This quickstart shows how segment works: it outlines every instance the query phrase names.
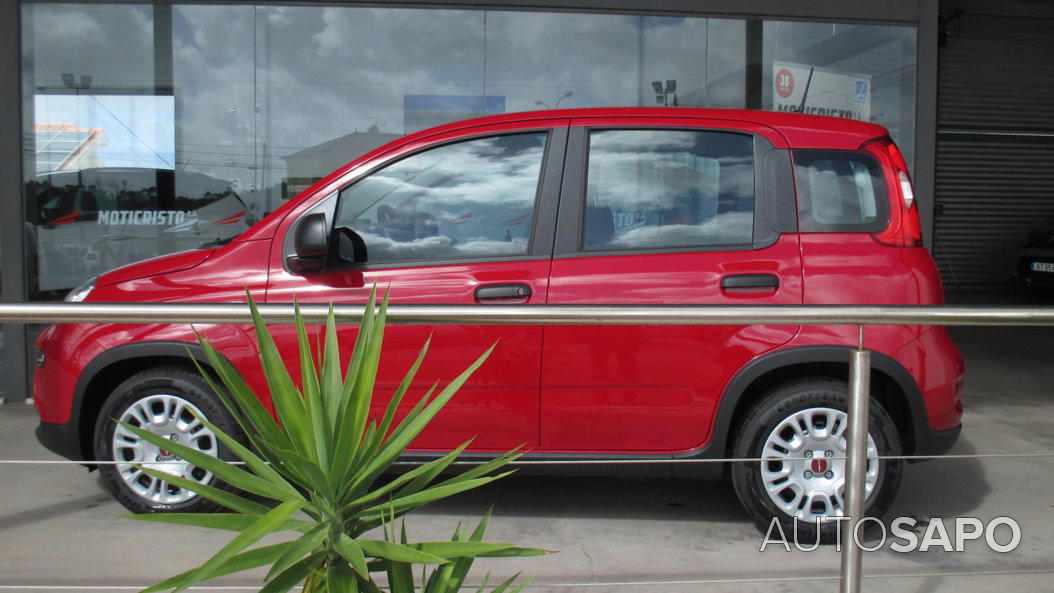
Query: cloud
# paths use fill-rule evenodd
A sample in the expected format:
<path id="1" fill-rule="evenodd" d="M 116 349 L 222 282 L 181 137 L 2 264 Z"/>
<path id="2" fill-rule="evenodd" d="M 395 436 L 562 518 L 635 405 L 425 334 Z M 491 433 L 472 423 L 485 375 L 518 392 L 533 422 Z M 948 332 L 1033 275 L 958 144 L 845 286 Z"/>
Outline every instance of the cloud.
<path id="1" fill-rule="evenodd" d="M 78 80 L 81 75 L 93 76 L 93 87 L 153 87 L 153 25 L 151 9 L 139 6 L 62 4 L 27 4 L 24 8 L 28 25 L 24 45 L 31 63 L 32 85 L 63 88 L 62 73 L 72 73 Z"/>
<path id="2" fill-rule="evenodd" d="M 712 246 L 751 243 L 753 235 L 753 212 L 731 212 L 721 214 L 710 220 L 697 225 L 679 225 L 641 226 L 616 235 L 605 247 L 612 248 L 684 247 L 689 246 Z"/>

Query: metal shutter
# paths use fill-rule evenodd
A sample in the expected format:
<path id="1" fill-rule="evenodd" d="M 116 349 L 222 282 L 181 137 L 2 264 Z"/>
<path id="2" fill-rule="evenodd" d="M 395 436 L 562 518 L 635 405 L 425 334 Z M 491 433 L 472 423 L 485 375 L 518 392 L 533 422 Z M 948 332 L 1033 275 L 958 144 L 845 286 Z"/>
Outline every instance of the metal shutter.
<path id="1" fill-rule="evenodd" d="M 940 54 L 934 231 L 934 254 L 946 286 L 977 288 L 1007 285 L 1013 273 L 1016 254 L 1031 228 L 1045 221 L 1054 223 L 1054 42 L 1050 19 L 979 15 L 967 11 L 959 15 L 956 30 Z"/>

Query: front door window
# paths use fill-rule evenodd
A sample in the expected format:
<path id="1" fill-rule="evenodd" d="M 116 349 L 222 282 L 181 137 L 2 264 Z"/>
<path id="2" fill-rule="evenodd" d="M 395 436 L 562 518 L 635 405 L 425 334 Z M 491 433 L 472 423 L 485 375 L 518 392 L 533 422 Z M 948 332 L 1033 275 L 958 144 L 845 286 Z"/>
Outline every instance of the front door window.
<path id="1" fill-rule="evenodd" d="M 353 229 L 366 243 L 368 263 L 379 264 L 415 261 L 468 259 L 527 255 L 529 247 L 540 175 L 547 134 L 539 132 L 489 137 L 449 144 L 412 155 L 364 178 L 343 191 L 336 217 L 336 226 Z"/>

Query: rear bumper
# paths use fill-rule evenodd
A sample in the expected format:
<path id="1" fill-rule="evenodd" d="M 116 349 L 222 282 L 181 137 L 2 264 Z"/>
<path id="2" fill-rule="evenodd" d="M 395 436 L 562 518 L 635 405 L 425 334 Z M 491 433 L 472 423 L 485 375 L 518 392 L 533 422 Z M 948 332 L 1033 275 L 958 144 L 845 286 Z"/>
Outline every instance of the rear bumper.
<path id="1" fill-rule="evenodd" d="M 72 423 L 56 423 L 40 422 L 35 432 L 37 440 L 45 447 L 51 451 L 65 458 L 77 460 L 81 455 L 77 435 Z"/>

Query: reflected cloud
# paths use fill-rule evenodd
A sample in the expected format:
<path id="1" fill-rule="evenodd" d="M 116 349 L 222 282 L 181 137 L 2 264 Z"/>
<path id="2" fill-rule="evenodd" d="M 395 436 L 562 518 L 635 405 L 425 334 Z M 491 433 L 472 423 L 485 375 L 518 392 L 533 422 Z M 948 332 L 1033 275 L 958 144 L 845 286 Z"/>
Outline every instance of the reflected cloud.
<path id="1" fill-rule="evenodd" d="M 674 246 L 728 245 L 748 243 L 752 241 L 753 233 L 753 212 L 734 212 L 719 215 L 713 219 L 696 225 L 687 225 L 679 224 L 660 226 L 649 226 L 632 229 L 614 238 L 609 244 L 610 248 L 632 248 Z"/>
<path id="2" fill-rule="evenodd" d="M 526 253 L 546 136 L 536 133 L 508 135 L 455 143 L 422 152 L 397 162 L 361 180 L 343 193 L 336 217 L 337 225 L 354 229 L 364 238 L 370 262 L 403 261 L 421 259 L 445 259 L 484 255 L 517 255 Z"/>
<path id="3" fill-rule="evenodd" d="M 584 245 L 589 249 L 701 246 L 751 242 L 753 234 L 754 184 L 753 147 L 750 137 L 730 133 L 665 130 L 618 130 L 591 133 L 590 138 L 589 169 Z"/>
<path id="4" fill-rule="evenodd" d="M 366 243 L 370 262 L 388 262 L 418 260 L 456 259 L 481 256 L 522 255 L 527 251 L 527 237 L 515 238 L 509 241 L 498 241 L 483 237 L 472 237 L 456 242 L 454 238 L 447 236 L 435 236 L 407 241 L 396 241 L 388 237 L 367 233 L 361 233 Z"/>

